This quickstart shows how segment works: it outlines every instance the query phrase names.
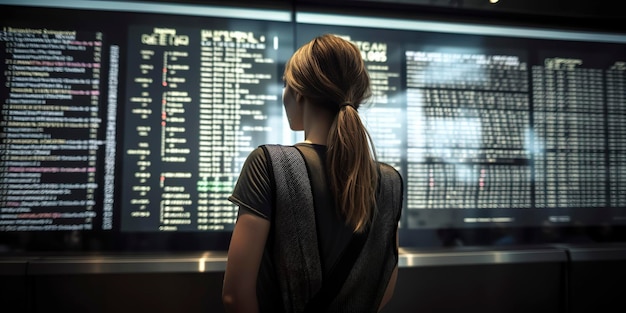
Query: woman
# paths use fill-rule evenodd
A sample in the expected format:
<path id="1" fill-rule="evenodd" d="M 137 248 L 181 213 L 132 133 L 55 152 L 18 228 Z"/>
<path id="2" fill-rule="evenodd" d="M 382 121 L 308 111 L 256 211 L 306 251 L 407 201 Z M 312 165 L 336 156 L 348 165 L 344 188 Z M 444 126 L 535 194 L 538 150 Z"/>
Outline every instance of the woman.
<path id="1" fill-rule="evenodd" d="M 370 137 L 356 110 L 370 95 L 370 81 L 358 47 L 337 36 L 327 34 L 318 37 L 298 49 L 287 63 L 284 73 L 283 103 L 292 131 L 304 131 L 304 142 L 294 145 L 304 158 L 312 190 L 314 217 L 303 222 L 312 228 L 314 235 L 310 238 L 303 235 L 291 240 L 280 237 L 281 230 L 287 226 L 274 219 L 277 208 L 281 209 L 285 204 L 276 203 L 276 184 L 267 150 L 262 146 L 256 149 L 248 156 L 232 195 L 228 199 L 239 206 L 239 216 L 232 235 L 223 285 L 223 302 L 227 312 L 301 312 L 320 287 L 322 281 L 329 278 L 331 269 L 354 234 L 366 234 L 367 239 L 346 280 L 329 305 L 328 312 L 377 312 L 390 300 L 396 283 L 398 254 L 397 230 L 402 203 L 402 180 L 398 172 L 390 166 L 376 161 Z M 309 240 L 320 250 L 305 252 L 315 257 L 292 256 L 281 248 L 299 240 Z M 300 275 L 289 272 L 290 264 L 305 263 L 313 270 Z"/>

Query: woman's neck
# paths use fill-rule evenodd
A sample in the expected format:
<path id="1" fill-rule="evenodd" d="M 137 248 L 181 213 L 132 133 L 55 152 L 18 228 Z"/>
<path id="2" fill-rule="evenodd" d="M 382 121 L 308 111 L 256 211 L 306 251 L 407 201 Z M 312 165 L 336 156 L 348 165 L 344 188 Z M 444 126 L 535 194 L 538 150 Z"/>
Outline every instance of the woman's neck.
<path id="1" fill-rule="evenodd" d="M 306 102 L 304 105 L 303 119 L 304 133 L 305 137 L 303 142 L 313 144 L 326 145 L 329 130 L 335 117 L 333 113 L 320 107 L 320 106 Z"/>

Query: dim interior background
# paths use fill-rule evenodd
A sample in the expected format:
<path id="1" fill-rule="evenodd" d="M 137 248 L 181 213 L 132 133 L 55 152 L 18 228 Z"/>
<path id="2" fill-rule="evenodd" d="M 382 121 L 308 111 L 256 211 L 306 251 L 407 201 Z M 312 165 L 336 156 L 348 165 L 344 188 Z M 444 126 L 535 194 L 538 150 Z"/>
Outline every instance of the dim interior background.
<path id="1" fill-rule="evenodd" d="M 440 247 L 404 247 L 401 252 L 401 272 L 395 298 L 385 312 L 412 312 L 424 310 L 431 312 L 529 312 L 584 312 L 623 307 L 619 288 L 612 287 L 623 283 L 626 278 L 625 268 L 624 229 L 608 230 L 601 227 L 565 227 L 552 229 L 561 239 L 543 244 L 542 240 L 529 240 L 534 244 L 524 245 L 499 246 L 492 243 L 500 229 L 442 229 L 436 234 Z M 11 251 L 0 258 L 0 299 L 9 306 L 8 312 L 46 312 L 52 310 L 75 312 L 164 312 L 168 311 L 221 312 L 219 293 L 225 257 L 223 251 L 206 251 L 195 244 L 207 239 L 201 235 L 175 235 L 159 238 L 146 234 L 131 238 L 140 243 L 146 241 L 167 241 L 172 250 L 158 253 L 128 250 L 123 253 L 73 250 L 63 251 L 63 246 L 82 241 L 70 232 L 38 238 L 56 246 L 47 251 Z M 343 15 L 381 16 L 436 21 L 531 27 L 555 27 L 560 29 L 626 34 L 625 16 L 617 1 L 500 1 L 493 4 L 488 1 L 468 0 L 325 1 L 262 1 L 144 1 L 148 3 L 174 3 L 197 6 L 214 5 L 229 5 L 247 8 L 286 8 Z M 537 230 L 519 229 L 520 236 L 535 236 Z M 468 248 L 457 244 L 464 238 L 476 243 Z M 221 234 L 216 240 L 222 242 L 228 239 L 228 234 Z"/>

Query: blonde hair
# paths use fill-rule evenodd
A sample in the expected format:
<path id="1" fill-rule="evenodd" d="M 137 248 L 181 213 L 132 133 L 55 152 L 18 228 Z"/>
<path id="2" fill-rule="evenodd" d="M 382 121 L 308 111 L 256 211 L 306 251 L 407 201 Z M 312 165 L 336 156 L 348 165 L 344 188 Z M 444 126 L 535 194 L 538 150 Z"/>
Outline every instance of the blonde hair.
<path id="1" fill-rule="evenodd" d="M 299 48 L 287 63 L 284 75 L 285 83 L 298 93 L 324 108 L 336 113 L 327 138 L 327 175 L 331 191 L 334 195 L 336 206 L 348 225 L 356 232 L 361 232 L 367 228 L 376 213 L 376 192 L 378 184 L 378 174 L 373 142 L 358 113 L 359 106 L 371 96 L 370 79 L 359 50 L 353 43 L 334 35 L 326 34 L 316 38 Z"/>

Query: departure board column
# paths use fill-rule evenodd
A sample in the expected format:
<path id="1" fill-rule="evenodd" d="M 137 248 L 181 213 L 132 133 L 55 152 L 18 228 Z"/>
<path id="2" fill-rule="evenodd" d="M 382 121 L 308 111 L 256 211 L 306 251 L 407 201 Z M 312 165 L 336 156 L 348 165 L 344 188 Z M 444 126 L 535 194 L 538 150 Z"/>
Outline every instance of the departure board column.
<path id="1" fill-rule="evenodd" d="M 270 116 L 283 108 L 279 105 L 280 89 L 277 76 L 278 36 L 266 37 L 263 32 L 251 32 L 239 30 L 135 26 L 130 28 L 129 62 L 127 88 L 128 95 L 124 118 L 125 125 L 134 125 L 124 132 L 124 162 L 123 181 L 130 187 L 122 189 L 122 231 L 209 231 L 232 230 L 237 216 L 237 207 L 227 200 L 236 182 L 245 159 L 252 150 L 262 143 L 273 142 L 267 138 L 280 129 L 270 122 Z"/>
<path id="2" fill-rule="evenodd" d="M 220 230 L 234 225 L 238 213 L 227 199 L 232 191 L 244 161 L 248 154 L 261 142 L 266 142 L 268 134 L 272 131 L 269 121 L 269 110 L 279 99 L 278 94 L 270 92 L 269 86 L 277 80 L 277 67 L 275 53 L 278 47 L 278 37 L 267 38 L 262 32 L 219 30 L 201 30 L 201 36 L 200 129 L 200 145 L 198 171 L 199 215 L 198 230 Z"/>
<path id="3" fill-rule="evenodd" d="M 535 66 L 532 71 L 534 116 L 533 128 L 535 132 L 535 204 L 537 208 L 558 208 L 601 207 L 606 206 L 606 184 L 604 98 L 603 70 L 585 67 L 582 59 L 574 58 L 551 57 L 545 58 L 543 66 Z"/>
<path id="4" fill-rule="evenodd" d="M 2 157 L 0 163 L 0 231 L 93 230 L 96 203 L 95 194 L 99 187 L 96 177 L 96 154 L 103 143 L 98 136 L 102 122 L 99 116 L 100 74 L 102 39 L 102 33 L 61 29 L 5 28 L 0 33 L 0 44 L 5 56 L 5 64 L 0 65 L 6 79 L 2 84 L 2 104 L 1 135 Z"/>
<path id="5" fill-rule="evenodd" d="M 618 61 L 608 69 L 606 74 L 608 118 L 608 140 L 610 196 L 610 203 L 611 207 L 626 207 L 626 61 Z"/>
<path id="6" fill-rule="evenodd" d="M 520 57 L 513 55 L 432 52 L 415 50 L 406 52 L 407 88 L 407 167 L 407 198 L 409 210 L 427 209 L 526 208 L 531 206 L 530 198 L 531 174 L 527 143 L 530 126 L 527 73 L 527 65 Z M 484 220 L 466 218 L 464 222 L 480 222 Z M 503 222 L 511 221 L 502 217 Z M 485 222 L 495 222 L 491 218 Z"/>
<path id="7" fill-rule="evenodd" d="M 197 73 L 191 70 L 198 67 L 197 54 L 198 45 L 197 36 L 194 44 L 193 30 L 164 27 L 137 27 L 130 28 L 129 39 L 133 48 L 129 50 L 129 62 L 127 88 L 128 95 L 124 118 L 125 125 L 134 125 L 124 132 L 125 154 L 123 181 L 129 187 L 122 189 L 122 230 L 147 231 L 172 231 L 194 229 L 196 214 L 196 191 L 190 187 L 195 179 L 195 170 L 189 164 L 196 164 L 197 138 L 191 135 L 197 132 L 197 99 L 193 92 L 197 87 Z"/>
<path id="8" fill-rule="evenodd" d="M 378 160 L 386 163 L 401 171 L 403 162 L 405 135 L 405 119 L 402 113 L 403 103 L 400 98 L 400 60 L 389 56 L 400 55 L 400 48 L 395 44 L 378 41 L 369 41 L 352 38 L 346 38 L 351 40 L 360 50 L 370 78 L 372 98 L 360 108 L 363 120 L 371 136 L 375 146 Z"/>

